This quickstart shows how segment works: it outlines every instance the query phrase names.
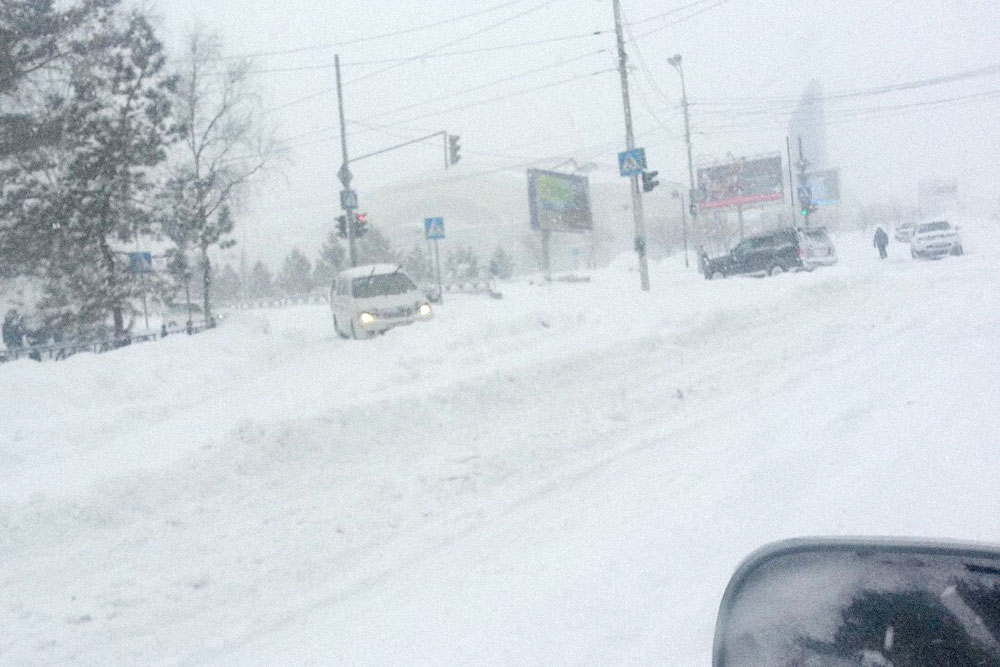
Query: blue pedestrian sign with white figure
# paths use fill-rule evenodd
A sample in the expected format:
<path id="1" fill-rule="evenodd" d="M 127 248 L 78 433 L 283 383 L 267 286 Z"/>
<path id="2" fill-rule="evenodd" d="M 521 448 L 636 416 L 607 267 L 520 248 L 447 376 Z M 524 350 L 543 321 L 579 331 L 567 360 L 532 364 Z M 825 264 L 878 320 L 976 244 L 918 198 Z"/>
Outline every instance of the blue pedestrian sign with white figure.
<path id="1" fill-rule="evenodd" d="M 153 272 L 153 265 L 151 253 L 147 252 L 133 252 L 128 253 L 130 270 L 134 274 L 144 274 Z"/>
<path id="2" fill-rule="evenodd" d="M 636 148 L 631 150 L 622 152 L 618 154 L 619 167 L 621 176 L 626 177 L 637 175 L 641 173 L 646 167 L 646 161 L 644 148 Z"/>
<path id="3" fill-rule="evenodd" d="M 445 238 L 444 218 L 440 217 L 434 218 L 425 218 L 425 235 L 427 240 L 440 240 Z"/>

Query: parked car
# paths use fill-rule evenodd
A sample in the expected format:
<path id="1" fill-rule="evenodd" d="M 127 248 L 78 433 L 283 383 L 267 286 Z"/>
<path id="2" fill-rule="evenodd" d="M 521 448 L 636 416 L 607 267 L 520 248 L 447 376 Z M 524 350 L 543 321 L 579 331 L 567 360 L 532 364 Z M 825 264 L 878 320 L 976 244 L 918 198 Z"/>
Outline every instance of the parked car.
<path id="1" fill-rule="evenodd" d="M 819 266 L 829 266 L 837 263 L 838 259 L 836 249 L 829 236 L 825 227 L 809 227 L 798 230 L 801 247 L 805 250 L 803 258 L 804 269 L 810 270 Z"/>
<path id="2" fill-rule="evenodd" d="M 413 280 L 398 265 L 382 264 L 361 265 L 342 272 L 334 280 L 330 301 L 335 331 L 343 338 L 365 338 L 380 334 L 394 327 L 433 317 L 433 311 L 424 293 L 419 290 Z"/>
<path id="3" fill-rule="evenodd" d="M 902 243 L 909 243 L 912 237 L 914 228 L 915 228 L 916 224 L 915 222 L 905 222 L 896 226 L 894 234 L 895 240 Z"/>
<path id="4" fill-rule="evenodd" d="M 705 278 L 710 279 L 740 274 L 761 274 L 772 275 L 795 270 L 810 270 L 818 266 L 836 263 L 836 252 L 825 231 L 820 228 L 799 230 L 791 228 L 784 228 L 748 237 L 737 244 L 729 254 L 706 260 L 704 264 Z"/>
<path id="5" fill-rule="evenodd" d="M 938 258 L 948 254 L 955 255 L 962 255 L 964 251 L 958 227 L 952 225 L 947 221 L 939 220 L 918 224 L 915 228 L 911 240 L 911 257 L 916 258 Z"/>

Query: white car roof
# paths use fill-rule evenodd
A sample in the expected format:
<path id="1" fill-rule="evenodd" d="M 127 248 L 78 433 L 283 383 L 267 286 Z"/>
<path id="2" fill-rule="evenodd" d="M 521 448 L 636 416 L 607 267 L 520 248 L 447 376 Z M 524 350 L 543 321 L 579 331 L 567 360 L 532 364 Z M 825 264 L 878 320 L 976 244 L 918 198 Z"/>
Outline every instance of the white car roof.
<path id="1" fill-rule="evenodd" d="M 338 274 L 338 278 L 342 277 L 349 278 L 366 277 L 370 275 L 375 275 L 392 274 L 401 271 L 401 266 L 394 264 L 369 264 L 355 267 L 345 270 Z"/>

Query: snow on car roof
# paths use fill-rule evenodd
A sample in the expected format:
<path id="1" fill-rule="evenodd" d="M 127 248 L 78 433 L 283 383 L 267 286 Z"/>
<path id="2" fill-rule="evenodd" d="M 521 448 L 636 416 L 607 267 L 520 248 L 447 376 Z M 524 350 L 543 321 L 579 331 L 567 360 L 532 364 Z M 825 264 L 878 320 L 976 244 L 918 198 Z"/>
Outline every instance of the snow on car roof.
<path id="1" fill-rule="evenodd" d="M 338 275 L 338 277 L 354 278 L 359 277 L 365 277 L 372 275 L 391 274 L 401 270 L 400 265 L 394 264 L 369 264 L 355 267 L 345 270 Z"/>

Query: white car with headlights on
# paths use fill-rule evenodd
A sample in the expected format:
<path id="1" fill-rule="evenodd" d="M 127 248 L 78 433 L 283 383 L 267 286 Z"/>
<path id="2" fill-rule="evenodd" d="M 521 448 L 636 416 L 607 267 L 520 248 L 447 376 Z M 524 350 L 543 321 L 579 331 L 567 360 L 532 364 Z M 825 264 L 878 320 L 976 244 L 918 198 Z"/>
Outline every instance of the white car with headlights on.
<path id="1" fill-rule="evenodd" d="M 916 258 L 937 258 L 948 254 L 961 256 L 964 252 L 958 228 L 943 220 L 938 221 L 926 222 L 917 224 L 913 232 L 910 243 L 911 247 L 911 257 Z"/>
<path id="2" fill-rule="evenodd" d="M 417 287 L 413 281 L 398 265 L 382 264 L 369 264 L 342 271 L 334 280 L 330 301 L 335 331 L 343 338 L 365 338 L 380 334 L 394 327 L 432 318 L 433 311 L 425 295 Z"/>

